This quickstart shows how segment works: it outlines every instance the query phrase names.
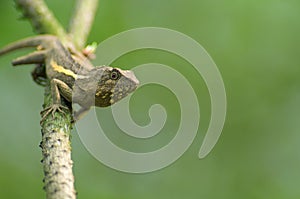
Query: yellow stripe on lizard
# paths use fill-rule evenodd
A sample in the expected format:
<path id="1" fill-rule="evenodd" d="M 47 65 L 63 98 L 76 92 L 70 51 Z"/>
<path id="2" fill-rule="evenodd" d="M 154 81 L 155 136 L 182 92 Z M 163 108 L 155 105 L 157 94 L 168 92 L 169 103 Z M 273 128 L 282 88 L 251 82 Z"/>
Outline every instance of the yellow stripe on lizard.
<path id="1" fill-rule="evenodd" d="M 51 60 L 50 63 L 50 64 L 53 68 L 54 70 L 60 73 L 62 73 L 68 76 L 70 76 L 74 78 L 75 79 L 77 79 L 77 75 L 72 71 L 68 69 L 66 69 L 62 66 L 57 64 L 55 61 Z"/>

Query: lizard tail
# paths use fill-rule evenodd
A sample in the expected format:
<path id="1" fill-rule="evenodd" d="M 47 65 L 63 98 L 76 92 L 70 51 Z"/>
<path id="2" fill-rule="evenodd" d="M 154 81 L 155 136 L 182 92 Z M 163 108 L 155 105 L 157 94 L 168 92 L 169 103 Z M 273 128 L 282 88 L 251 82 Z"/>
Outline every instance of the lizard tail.
<path id="1" fill-rule="evenodd" d="M 50 35 L 38 35 L 40 36 L 36 36 L 23 39 L 9 44 L 1 49 L 0 50 L 0 56 L 2 55 L 18 49 L 30 47 L 36 47 L 40 46 L 41 48 L 45 48 L 45 44 L 51 42 L 55 41 L 58 39 L 54 36 Z"/>
<path id="2" fill-rule="evenodd" d="M 39 64 L 44 62 L 45 60 L 47 51 L 43 50 L 41 51 L 36 51 L 27 55 L 20 57 L 17 58 L 12 61 L 12 65 L 14 66 L 26 64 Z"/>

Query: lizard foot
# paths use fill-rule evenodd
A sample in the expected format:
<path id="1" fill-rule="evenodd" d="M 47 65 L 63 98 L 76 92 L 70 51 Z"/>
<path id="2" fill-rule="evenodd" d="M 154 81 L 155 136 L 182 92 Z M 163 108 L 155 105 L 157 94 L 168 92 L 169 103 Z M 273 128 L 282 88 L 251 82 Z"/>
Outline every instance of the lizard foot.
<path id="1" fill-rule="evenodd" d="M 60 112 L 64 114 L 65 114 L 65 111 L 63 110 L 69 110 L 69 108 L 64 106 L 60 104 L 52 104 L 51 106 L 47 107 L 43 110 L 42 110 L 40 114 L 42 115 L 42 119 L 41 119 L 40 123 L 43 123 L 48 115 L 51 113 L 53 118 L 55 117 L 54 115 L 56 111 Z"/>

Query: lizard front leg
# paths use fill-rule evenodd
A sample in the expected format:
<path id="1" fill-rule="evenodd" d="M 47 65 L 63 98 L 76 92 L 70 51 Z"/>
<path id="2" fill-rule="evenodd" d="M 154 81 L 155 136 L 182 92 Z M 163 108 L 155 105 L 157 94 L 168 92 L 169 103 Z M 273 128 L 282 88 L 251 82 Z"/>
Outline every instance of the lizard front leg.
<path id="1" fill-rule="evenodd" d="M 51 113 L 53 118 L 54 118 L 54 113 L 57 111 L 64 113 L 66 112 L 63 110 L 68 110 L 68 107 L 62 105 L 61 102 L 61 94 L 66 100 L 71 102 L 72 98 L 72 90 L 67 84 L 62 81 L 58 79 L 52 79 L 50 83 L 51 93 L 52 99 L 53 101 L 51 106 L 45 108 L 41 113 L 42 116 L 41 123 L 45 120 L 47 116 Z"/>

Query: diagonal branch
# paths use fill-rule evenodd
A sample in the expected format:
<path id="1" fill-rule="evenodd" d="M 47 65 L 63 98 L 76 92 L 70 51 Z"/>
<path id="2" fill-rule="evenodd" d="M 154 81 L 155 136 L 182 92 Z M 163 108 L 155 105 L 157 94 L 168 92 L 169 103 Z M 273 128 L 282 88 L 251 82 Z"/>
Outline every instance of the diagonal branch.
<path id="1" fill-rule="evenodd" d="M 66 40 L 67 36 L 66 32 L 62 26 L 57 20 L 53 14 L 48 8 L 47 6 L 43 0 L 15 0 L 15 2 L 18 8 L 20 8 L 23 13 L 24 17 L 29 19 L 35 31 L 39 33 L 43 33 L 52 34 L 57 36 L 62 40 Z"/>
<path id="2" fill-rule="evenodd" d="M 75 11 L 73 16 L 70 22 L 69 29 L 69 34 L 76 48 L 80 50 L 84 48 L 85 44 L 91 28 L 97 8 L 98 2 L 98 0 L 77 0 Z"/>

